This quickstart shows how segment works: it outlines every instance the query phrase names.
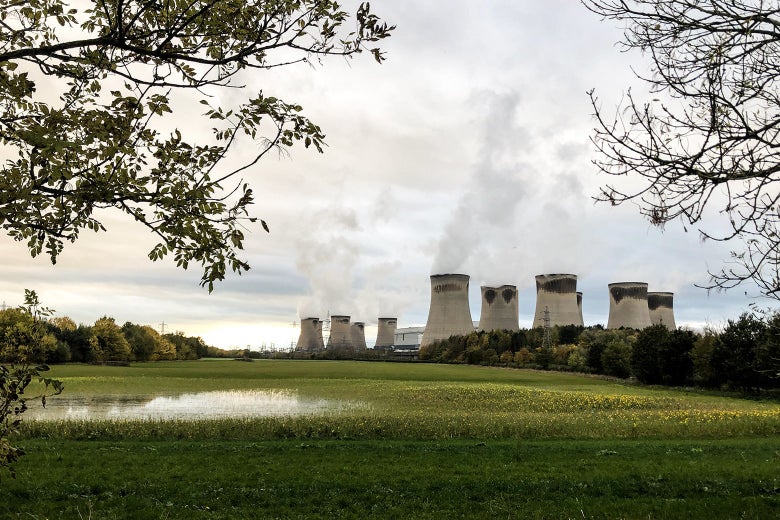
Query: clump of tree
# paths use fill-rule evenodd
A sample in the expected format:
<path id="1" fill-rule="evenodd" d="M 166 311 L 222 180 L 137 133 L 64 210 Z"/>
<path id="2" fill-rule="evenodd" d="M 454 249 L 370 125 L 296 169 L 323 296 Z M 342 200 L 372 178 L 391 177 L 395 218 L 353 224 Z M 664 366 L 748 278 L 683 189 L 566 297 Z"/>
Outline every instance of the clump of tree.
<path id="1" fill-rule="evenodd" d="M 141 326 L 127 321 L 122 327 L 122 332 L 125 338 L 128 342 L 134 358 L 137 361 L 162 361 L 175 360 L 178 356 L 176 347 L 168 338 L 161 335 L 153 328 L 147 325 Z"/>
<path id="2" fill-rule="evenodd" d="M 207 356 L 209 351 L 208 346 L 200 337 L 188 337 L 182 332 L 177 332 L 170 334 L 165 334 L 162 338 L 174 346 L 176 354 L 176 359 L 183 360 L 190 360 L 199 359 Z"/>
<path id="3" fill-rule="evenodd" d="M 31 382 L 37 382 L 40 393 L 37 395 L 45 406 L 46 397 L 62 393 L 63 387 L 60 381 L 45 377 L 48 367 L 44 362 L 48 351 L 57 343 L 46 326 L 45 318 L 51 314 L 51 310 L 41 306 L 35 291 L 25 290 L 25 303 L 17 309 L 5 309 L 0 314 L 0 352 L 3 358 L 0 368 L 0 469 L 9 471 L 11 476 L 15 476 L 13 465 L 24 453 L 24 449 L 12 445 L 10 437 L 17 432 L 23 414 L 26 410 L 28 397 L 24 394 Z"/>
<path id="4" fill-rule="evenodd" d="M 780 313 L 767 316 L 745 313 L 736 320 L 729 320 L 727 325 L 721 333 L 717 335 L 709 355 L 708 371 L 709 380 L 705 382 L 711 386 L 726 386 L 746 391 L 754 391 L 760 388 L 780 388 Z"/>
<path id="5" fill-rule="evenodd" d="M 447 339 L 434 342 L 420 349 L 420 360 L 439 362 L 548 368 L 552 367 L 567 371 L 570 356 L 576 351 L 575 343 L 583 331 L 583 327 L 573 326 L 553 327 L 550 332 L 551 344 L 549 348 L 543 346 L 544 332 L 542 328 L 528 329 L 521 329 L 517 331 L 500 330 L 488 331 L 477 331 L 465 336 L 453 336 Z"/>
<path id="6" fill-rule="evenodd" d="M 601 327 L 553 327 L 550 334 L 551 345 L 543 345 L 543 329 L 511 331 L 477 331 L 465 336 L 454 336 L 422 347 L 419 356 L 422 361 L 489 365 L 583 372 L 622 378 L 634 378 L 642 383 L 676 386 L 692 385 L 750 391 L 780 387 L 780 313 L 769 314 L 745 313 L 737 320 L 730 320 L 721 333 L 710 330 L 701 335 L 685 329 L 668 330 L 664 325 L 653 325 L 642 330 L 626 329 L 605 329 Z"/>
<path id="7" fill-rule="evenodd" d="M 39 321 L 44 333 L 36 342 L 35 351 L 29 353 L 31 360 L 41 363 L 53 364 L 67 362 L 98 363 L 124 363 L 132 361 L 163 361 L 199 359 L 203 357 L 229 357 L 226 351 L 209 346 L 199 337 L 186 336 L 183 332 L 162 335 L 150 326 L 127 322 L 120 327 L 113 318 L 104 316 L 91 325 L 78 324 L 68 317 L 40 317 Z M 0 335 L 9 337 L 20 334 L 29 327 L 30 315 L 19 309 L 10 308 L 0 311 Z M 0 362 L 11 362 L 14 354 L 0 346 Z"/>
<path id="8" fill-rule="evenodd" d="M 691 353 L 698 338 L 692 331 L 681 329 L 671 331 L 662 325 L 654 325 L 640 331 L 633 346 L 630 359 L 631 372 L 641 383 L 680 386 L 693 383 L 694 367 Z"/>

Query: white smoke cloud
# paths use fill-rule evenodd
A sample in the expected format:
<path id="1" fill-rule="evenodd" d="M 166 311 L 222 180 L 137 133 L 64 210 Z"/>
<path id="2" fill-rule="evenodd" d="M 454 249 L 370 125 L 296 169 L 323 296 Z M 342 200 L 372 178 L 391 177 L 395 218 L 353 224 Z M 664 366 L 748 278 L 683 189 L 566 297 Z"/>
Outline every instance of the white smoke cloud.
<path id="1" fill-rule="evenodd" d="M 475 102 L 484 112 L 484 117 L 479 125 L 481 144 L 473 173 L 445 228 L 433 262 L 433 274 L 462 272 L 472 258 L 490 258 L 515 247 L 511 235 L 497 241 L 501 231 L 513 227 L 517 208 L 527 193 L 529 180 L 522 175 L 524 170 L 516 153 L 518 149 L 531 146 L 531 135 L 517 122 L 518 114 L 519 96 L 515 91 L 504 94 L 492 92 L 483 92 L 476 97 Z"/>
<path id="2" fill-rule="evenodd" d="M 310 293 L 299 302 L 298 312 L 299 318 L 312 317 L 324 317 L 329 312 L 333 314 L 349 314 L 353 305 L 350 300 L 352 289 L 352 273 L 358 261 L 360 251 L 354 235 L 360 228 L 355 212 L 347 208 L 329 208 L 308 214 L 307 221 L 303 227 L 308 231 L 301 234 L 294 244 L 297 252 L 296 267 L 309 281 Z"/>
<path id="3" fill-rule="evenodd" d="M 433 262 L 432 273 L 460 272 L 471 275 L 475 282 L 490 285 L 513 284 L 521 286 L 533 285 L 533 275 L 554 272 L 576 272 L 587 267 L 589 255 L 578 250 L 583 223 L 582 216 L 590 202 L 581 180 L 582 173 L 574 170 L 576 164 L 586 162 L 587 146 L 579 140 L 567 140 L 564 130 L 556 139 L 550 139 L 551 127 L 535 123 L 533 132 L 526 127 L 523 117 L 525 106 L 516 91 L 501 93 L 489 91 L 480 93 L 476 104 L 484 115 L 479 124 L 480 152 L 467 186 L 444 229 Z"/>
<path id="4" fill-rule="evenodd" d="M 398 317 L 420 297 L 414 286 L 419 285 L 419 272 L 410 271 L 403 261 L 405 252 L 397 249 L 397 239 L 392 239 L 388 247 L 380 237 L 389 219 L 387 206 L 392 205 L 392 201 L 383 203 L 384 192 L 380 192 L 375 201 L 365 203 L 370 209 L 336 209 L 329 207 L 301 215 L 298 225 L 306 230 L 294 243 L 297 270 L 308 280 L 309 290 L 299 300 L 297 308 L 299 318 L 312 317 L 325 318 L 327 314 L 349 315 L 352 322 L 376 323 L 378 317 Z"/>

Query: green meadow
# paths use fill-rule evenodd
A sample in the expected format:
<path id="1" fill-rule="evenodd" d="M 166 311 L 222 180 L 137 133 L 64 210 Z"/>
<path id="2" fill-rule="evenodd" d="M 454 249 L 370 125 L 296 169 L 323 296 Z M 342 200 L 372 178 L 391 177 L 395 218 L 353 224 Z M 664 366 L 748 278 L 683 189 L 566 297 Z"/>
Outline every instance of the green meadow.
<path id="1" fill-rule="evenodd" d="M 330 361 L 261 360 L 249 363 L 224 360 L 137 364 L 127 367 L 55 366 L 51 374 L 64 382 L 66 396 L 158 396 L 225 390 L 273 390 L 355 404 L 315 415 L 203 420 L 91 420 L 24 421 L 21 435 L 13 440 L 28 452 L 17 465 L 17 478 L 0 480 L 0 518 L 776 518 L 780 513 L 780 406 L 777 402 L 729 397 L 697 391 L 643 387 L 581 375 L 456 365 Z"/>

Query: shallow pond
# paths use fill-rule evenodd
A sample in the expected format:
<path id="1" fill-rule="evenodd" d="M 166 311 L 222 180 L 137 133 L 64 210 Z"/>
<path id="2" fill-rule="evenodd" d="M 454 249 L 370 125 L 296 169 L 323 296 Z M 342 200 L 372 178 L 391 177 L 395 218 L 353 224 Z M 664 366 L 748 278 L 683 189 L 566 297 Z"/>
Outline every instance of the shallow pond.
<path id="1" fill-rule="evenodd" d="M 42 408 L 39 401 L 28 400 L 29 409 L 24 418 L 44 420 L 71 419 L 80 420 L 165 419 L 187 419 L 242 418 L 318 414 L 338 412 L 368 407 L 365 403 L 299 397 L 295 392 L 284 390 L 229 390 L 162 396 L 148 395 L 66 396 L 57 396 L 47 399 L 46 407 Z"/>

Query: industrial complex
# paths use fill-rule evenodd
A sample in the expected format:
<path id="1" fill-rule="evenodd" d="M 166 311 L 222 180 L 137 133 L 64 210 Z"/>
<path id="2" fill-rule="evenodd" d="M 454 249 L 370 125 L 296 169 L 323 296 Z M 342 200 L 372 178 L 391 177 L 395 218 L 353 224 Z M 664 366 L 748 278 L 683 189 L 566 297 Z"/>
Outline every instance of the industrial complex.
<path id="1" fill-rule="evenodd" d="M 466 335 L 475 331 L 508 330 L 519 331 L 518 291 L 515 285 L 481 286 L 481 311 L 479 323 L 473 322 L 469 304 L 469 276 L 465 274 L 436 274 L 430 276 L 431 291 L 428 318 L 425 327 L 398 328 L 397 317 L 378 317 L 375 349 L 402 351 L 411 351 L 454 335 Z M 653 325 L 662 324 L 672 331 L 675 327 L 672 292 L 648 292 L 648 284 L 643 282 L 616 282 L 608 285 L 609 309 L 607 328 L 629 328 L 640 329 Z M 583 326 L 582 293 L 577 291 L 577 276 L 573 274 L 544 274 L 536 276 L 536 305 L 532 327 L 576 325 Z M 296 350 L 303 352 L 315 352 L 328 348 L 338 348 L 358 351 L 367 349 L 364 322 L 350 323 L 350 315 L 334 315 L 323 319 L 316 317 L 302 317 Z M 328 335 L 327 346 L 324 340 L 324 333 Z"/>

